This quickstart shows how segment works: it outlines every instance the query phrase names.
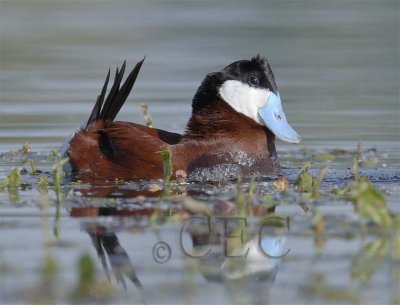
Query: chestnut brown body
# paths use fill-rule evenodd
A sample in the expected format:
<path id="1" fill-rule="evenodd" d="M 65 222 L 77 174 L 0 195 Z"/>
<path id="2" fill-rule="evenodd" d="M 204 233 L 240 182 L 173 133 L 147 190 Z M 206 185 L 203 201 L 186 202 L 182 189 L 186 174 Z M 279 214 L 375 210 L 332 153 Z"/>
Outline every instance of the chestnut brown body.
<path id="1" fill-rule="evenodd" d="M 193 125 L 194 130 L 182 136 L 178 134 L 156 129 L 133 123 L 125 122 L 99 121 L 85 129 L 75 134 L 70 143 L 69 157 L 77 178 L 82 181 L 104 180 L 157 179 L 163 177 L 163 161 L 159 152 L 163 150 L 169 150 L 172 154 L 172 160 L 173 174 L 178 170 L 182 170 L 189 174 L 197 169 L 211 168 L 217 165 L 227 164 L 227 166 L 236 165 L 241 168 L 241 174 L 246 175 L 255 173 L 270 174 L 276 170 L 278 165 L 274 142 L 274 135 L 266 128 L 237 113 L 227 105 L 221 104 L 221 108 L 218 112 L 218 116 L 229 118 L 225 124 L 214 117 L 205 118 L 201 115 L 192 117 L 189 124 Z M 203 137 L 192 133 L 206 127 L 210 129 Z M 236 120 L 237 124 L 233 127 L 229 120 Z M 234 116 L 239 116 L 238 120 Z"/>

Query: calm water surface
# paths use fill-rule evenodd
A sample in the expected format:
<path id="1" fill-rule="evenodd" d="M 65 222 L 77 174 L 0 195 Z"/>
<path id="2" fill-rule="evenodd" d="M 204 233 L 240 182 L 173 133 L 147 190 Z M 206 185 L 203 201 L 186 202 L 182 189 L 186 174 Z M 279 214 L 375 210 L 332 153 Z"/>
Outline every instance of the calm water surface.
<path id="1" fill-rule="evenodd" d="M 370 153 L 377 159 L 373 167 L 361 169 L 385 195 L 392 213 L 399 213 L 400 178 L 399 73 L 399 1 L 257 1 L 235 2 L 197 1 L 2 1 L 0 5 L 0 52 L 1 144 L 0 175 L 3 180 L 14 167 L 22 168 L 25 159 L 33 159 L 39 171 L 50 172 L 54 162 L 45 159 L 82 121 L 86 120 L 99 93 L 108 69 L 121 65 L 125 58 L 131 67 L 146 54 L 146 60 L 133 91 L 118 119 L 144 123 L 139 103 L 146 102 L 157 127 L 182 133 L 189 116 L 191 99 L 206 73 L 220 70 L 231 62 L 260 54 L 266 56 L 272 65 L 288 119 L 304 140 L 299 146 L 276 143 L 286 174 L 292 184 L 305 161 L 313 161 L 313 175 L 326 161 L 317 160 L 314 155 L 336 148 L 346 150 L 345 154 L 329 162 L 331 168 L 320 188 L 327 194 L 335 187 L 344 186 L 351 177 L 352 152 L 360 139 L 366 159 Z M 83 186 L 65 186 L 61 207 L 51 187 L 47 195 L 36 186 L 38 177 L 23 176 L 24 186 L 15 194 L 5 191 L 0 192 L 1 232 L 0 281 L 0 303 L 42 303 L 195 304 L 366 304 L 400 303 L 398 292 L 399 266 L 390 254 L 394 242 L 390 238 L 364 230 L 352 204 L 332 196 L 310 206 L 305 205 L 296 191 L 280 194 L 273 189 L 274 180 L 259 179 L 255 185 L 253 202 L 257 204 L 268 194 L 284 202 L 276 208 L 275 214 L 289 219 L 290 226 L 271 228 L 264 245 L 270 252 L 291 250 L 283 259 L 269 258 L 241 265 L 224 255 L 223 238 L 210 239 L 205 223 L 187 226 L 181 235 L 182 222 L 189 217 L 180 199 L 160 201 L 136 196 L 143 185 L 131 184 L 115 187 L 113 200 L 97 198 L 103 188 Z M 236 201 L 237 194 L 235 183 L 188 185 L 180 191 L 207 202 L 214 215 L 233 215 L 231 203 Z M 95 265 L 95 287 L 100 299 L 91 296 L 77 301 L 78 259 L 88 254 Z M 154 246 L 161 241 L 170 245 L 171 257 L 164 265 L 154 260 Z M 325 218 L 325 236 L 323 242 L 314 237 L 313 222 L 317 209 Z M 255 240 L 263 213 L 248 217 L 249 241 Z M 47 257 L 53 257 L 58 267 L 48 281 L 43 267 Z M 211 249 L 213 253 L 201 259 L 191 259 L 183 249 L 201 252 Z M 3 154 L 20 148 L 25 141 L 31 143 L 32 154 Z M 99 248 L 104 250 L 111 280 L 111 287 L 103 268 Z M 248 191 L 248 180 L 242 187 Z M 223 228 L 218 224 L 218 236 Z"/>

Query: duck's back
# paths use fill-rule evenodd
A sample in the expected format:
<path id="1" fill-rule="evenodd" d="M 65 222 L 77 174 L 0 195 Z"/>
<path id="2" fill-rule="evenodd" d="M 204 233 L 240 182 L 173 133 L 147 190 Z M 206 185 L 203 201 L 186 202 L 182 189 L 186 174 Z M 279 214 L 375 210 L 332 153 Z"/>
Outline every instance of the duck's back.
<path id="1" fill-rule="evenodd" d="M 136 179 L 153 179 L 162 177 L 163 173 L 163 162 L 159 152 L 169 148 L 169 145 L 179 142 L 181 136 L 178 134 L 156 129 L 133 123 L 124 122 L 98 121 L 85 129 L 80 130 L 70 141 L 69 156 L 73 171 L 77 178 L 82 181 L 109 180 L 121 179 L 125 180 Z"/>

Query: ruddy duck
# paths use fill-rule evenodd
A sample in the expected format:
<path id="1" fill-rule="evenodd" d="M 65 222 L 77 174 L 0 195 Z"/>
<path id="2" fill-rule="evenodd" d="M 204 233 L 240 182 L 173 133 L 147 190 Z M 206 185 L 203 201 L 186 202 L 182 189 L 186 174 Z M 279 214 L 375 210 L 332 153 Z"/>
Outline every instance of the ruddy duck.
<path id="1" fill-rule="evenodd" d="M 281 100 L 271 67 L 265 58 L 257 56 L 249 60 L 236 61 L 218 72 L 207 74 L 194 96 L 192 104 L 192 114 L 183 135 L 128 122 L 113 121 L 126 100 L 134 84 L 144 59 L 137 64 L 121 86 L 126 64 L 116 71 L 113 85 L 106 98 L 107 85 L 110 77 L 109 71 L 100 95 L 85 126 L 73 135 L 66 153 L 69 158 L 73 173 L 77 179 L 86 182 L 113 180 L 159 179 L 163 177 L 163 161 L 160 151 L 167 150 L 171 151 L 173 172 L 184 171 L 191 180 L 234 178 L 238 175 L 267 174 L 275 174 L 280 169 L 275 146 L 275 136 L 284 141 L 292 143 L 299 143 L 301 139 L 288 123 L 281 105 Z"/>

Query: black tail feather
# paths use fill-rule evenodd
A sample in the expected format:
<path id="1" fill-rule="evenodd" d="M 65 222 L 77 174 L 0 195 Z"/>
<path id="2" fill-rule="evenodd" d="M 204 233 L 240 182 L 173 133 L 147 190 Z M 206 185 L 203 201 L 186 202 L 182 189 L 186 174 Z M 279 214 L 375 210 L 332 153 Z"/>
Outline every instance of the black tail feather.
<path id="1" fill-rule="evenodd" d="M 125 60 L 121 68 L 120 72 L 118 72 L 118 68 L 117 68 L 113 86 L 112 87 L 105 102 L 100 114 L 99 118 L 103 119 L 107 119 L 107 114 L 112 104 L 114 103 L 115 97 L 118 92 L 120 88 L 120 84 L 122 80 L 126 65 L 126 61 Z"/>
<path id="2" fill-rule="evenodd" d="M 110 120 L 114 120 L 116 116 L 125 102 L 131 91 L 135 82 L 141 67 L 144 60 L 144 58 L 142 61 L 138 62 L 125 81 L 125 82 L 121 88 L 116 95 L 115 100 L 118 101 L 108 112 L 106 117 Z"/>
<path id="3" fill-rule="evenodd" d="M 87 123 L 86 128 L 90 125 L 99 117 L 100 113 L 103 103 L 105 96 L 106 91 L 107 89 L 108 83 L 110 76 L 110 70 L 109 68 L 108 73 L 106 79 L 101 92 L 100 96 L 98 96 L 96 103 L 89 118 Z"/>
<path id="4" fill-rule="evenodd" d="M 109 120 L 114 120 L 116 116 L 125 102 L 132 89 L 143 62 L 145 58 L 143 60 L 139 61 L 126 79 L 121 88 L 120 85 L 124 74 L 126 65 L 126 60 L 123 64 L 120 71 L 117 67 L 116 72 L 114 79 L 114 82 L 111 88 L 105 101 L 104 101 L 107 88 L 110 76 L 110 69 L 108 73 L 100 95 L 97 99 L 96 103 L 88 120 L 86 128 L 93 123 L 98 119 Z"/>

